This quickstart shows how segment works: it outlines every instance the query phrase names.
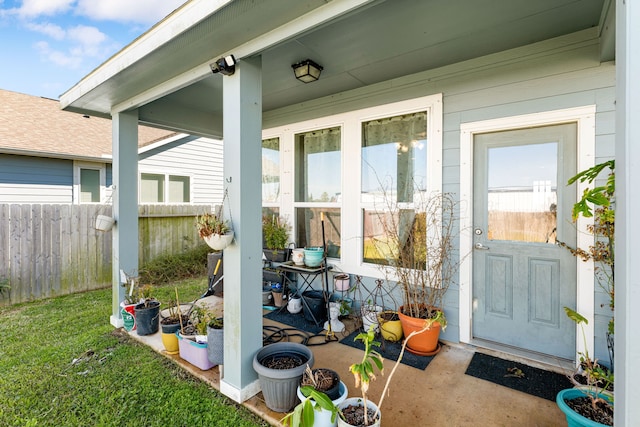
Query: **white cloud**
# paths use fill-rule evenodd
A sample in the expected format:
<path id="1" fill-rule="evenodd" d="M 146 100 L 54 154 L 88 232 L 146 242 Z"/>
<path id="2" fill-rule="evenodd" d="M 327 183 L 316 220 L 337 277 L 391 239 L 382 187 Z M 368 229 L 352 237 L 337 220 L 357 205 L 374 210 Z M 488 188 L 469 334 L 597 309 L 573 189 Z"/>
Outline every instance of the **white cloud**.
<path id="1" fill-rule="evenodd" d="M 69 11 L 75 0 L 24 0 L 22 6 L 16 11 L 20 16 L 28 18 L 37 17 L 43 15 L 51 16 L 52 15 Z"/>
<path id="2" fill-rule="evenodd" d="M 103 55 L 105 50 L 104 46 L 108 39 L 106 35 L 94 27 L 79 25 L 68 30 L 68 39 L 78 44 L 73 49 L 79 55 L 87 55 L 93 57 L 99 57 Z"/>
<path id="3" fill-rule="evenodd" d="M 50 62 L 62 67 L 70 69 L 75 69 L 79 68 L 82 62 L 82 58 L 75 55 L 66 54 L 60 51 L 52 49 L 50 45 L 46 42 L 42 41 L 35 44 L 35 46 L 41 56 L 46 62 Z"/>
<path id="4" fill-rule="evenodd" d="M 162 19 L 185 2 L 185 0 L 110 0 L 106 1 L 86 0 L 78 0 L 76 13 L 83 15 L 96 20 L 108 20 L 120 22 L 130 22 L 148 24 L 154 24 Z"/>
<path id="5" fill-rule="evenodd" d="M 96 28 L 89 26 L 79 25 L 70 28 L 65 31 L 60 29 L 63 33 L 63 37 L 56 39 L 62 43 L 55 46 L 45 41 L 41 41 L 35 44 L 35 46 L 42 60 L 53 63 L 57 66 L 69 69 L 80 69 L 89 62 L 93 62 L 90 58 L 104 59 L 114 52 L 116 48 L 111 44 L 108 36 Z"/>
<path id="6" fill-rule="evenodd" d="M 55 24 L 49 23 L 41 23 L 43 24 L 35 23 L 27 23 L 26 27 L 33 31 L 35 31 L 44 34 L 56 40 L 60 40 L 64 39 L 66 34 L 64 29 L 59 26 Z"/>

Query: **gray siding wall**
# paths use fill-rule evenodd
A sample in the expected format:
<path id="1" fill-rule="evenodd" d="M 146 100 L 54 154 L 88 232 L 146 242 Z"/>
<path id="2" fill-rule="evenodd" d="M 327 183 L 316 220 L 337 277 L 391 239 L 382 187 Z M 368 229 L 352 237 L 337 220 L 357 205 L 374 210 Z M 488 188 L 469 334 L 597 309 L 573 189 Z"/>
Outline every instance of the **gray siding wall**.
<path id="1" fill-rule="evenodd" d="M 592 29 L 559 38 L 433 70 L 412 75 L 306 103 L 304 108 L 290 107 L 265 113 L 263 117 L 264 129 L 352 110 L 440 93 L 443 93 L 443 191 L 459 194 L 460 178 L 460 125 L 464 123 L 596 104 L 596 162 L 612 157 L 614 153 L 615 64 L 599 62 L 600 48 L 596 30 Z M 606 324 L 611 313 L 606 304 L 607 298 L 596 285 L 595 306 L 596 356 L 604 361 L 608 360 L 605 341 Z M 456 342 L 459 338 L 459 294 L 457 286 L 451 286 L 446 299 L 448 327 L 442 338 Z"/>
<path id="2" fill-rule="evenodd" d="M 0 154 L 0 203 L 71 203 L 73 186 L 73 162 L 69 160 L 42 158 L 16 155 Z"/>
<path id="3" fill-rule="evenodd" d="M 190 136 L 148 151 L 140 155 L 139 172 L 160 173 L 174 173 L 180 175 L 187 175 L 191 177 L 191 196 L 193 204 L 221 204 L 223 195 L 223 141 L 202 137 Z"/>

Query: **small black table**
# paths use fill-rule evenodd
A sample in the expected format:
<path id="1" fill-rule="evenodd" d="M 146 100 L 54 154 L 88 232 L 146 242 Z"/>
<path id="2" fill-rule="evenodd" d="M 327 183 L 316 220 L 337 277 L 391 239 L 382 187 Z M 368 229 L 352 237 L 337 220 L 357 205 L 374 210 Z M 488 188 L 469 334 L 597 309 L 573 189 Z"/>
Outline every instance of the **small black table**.
<path id="1" fill-rule="evenodd" d="M 276 268 L 286 273 L 296 273 L 303 280 L 297 288 L 297 292 L 301 299 L 303 306 L 305 306 L 312 318 L 316 326 L 320 327 L 321 325 L 322 319 L 316 319 L 316 318 L 302 295 L 307 290 L 312 290 L 312 283 L 316 278 L 332 269 L 333 267 L 324 263 L 317 267 L 299 266 L 290 261 L 285 263 L 280 264 Z M 328 291 L 326 281 L 321 278 L 322 289 L 325 300 L 325 306 L 328 302 Z M 294 283 L 288 275 L 284 273 L 283 291 L 286 291 L 290 284 Z"/>

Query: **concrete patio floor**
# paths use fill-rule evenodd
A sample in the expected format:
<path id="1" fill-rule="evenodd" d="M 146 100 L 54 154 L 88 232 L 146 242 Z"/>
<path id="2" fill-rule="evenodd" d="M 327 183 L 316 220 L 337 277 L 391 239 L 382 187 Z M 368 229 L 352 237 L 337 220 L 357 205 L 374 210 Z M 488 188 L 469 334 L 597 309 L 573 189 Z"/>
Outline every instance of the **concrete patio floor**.
<path id="1" fill-rule="evenodd" d="M 467 375 L 465 371 L 476 349 L 464 345 L 445 343 L 441 351 L 423 371 L 400 363 L 393 378 L 382 407 L 382 426 L 410 426 L 414 427 L 431 425 L 452 426 L 566 426 L 566 419 L 554 402 L 524 393 Z M 358 395 L 348 368 L 353 362 L 358 361 L 362 354 L 360 350 L 333 341 L 325 344 L 311 346 L 315 359 L 314 367 L 329 367 L 337 371 L 349 389 L 349 398 Z M 174 355 L 167 354 L 164 350 L 160 332 L 147 336 L 140 336 L 133 330 L 131 336 L 176 362 L 186 370 L 220 390 L 220 367 L 215 367 L 207 371 L 203 371 Z M 260 393 L 242 404 L 271 424 L 277 426 L 281 425 L 279 421 L 286 414 L 274 412 L 267 408 Z M 395 362 L 385 359 L 385 376 L 371 383 L 369 396 L 377 402 L 385 381 Z M 525 363 L 526 361 L 499 353 L 482 350 L 483 352 Z M 264 318 L 264 325 L 290 327 Z M 317 337 L 312 342 L 325 343 L 324 337 Z M 346 331 L 336 335 L 340 339 L 348 335 Z"/>

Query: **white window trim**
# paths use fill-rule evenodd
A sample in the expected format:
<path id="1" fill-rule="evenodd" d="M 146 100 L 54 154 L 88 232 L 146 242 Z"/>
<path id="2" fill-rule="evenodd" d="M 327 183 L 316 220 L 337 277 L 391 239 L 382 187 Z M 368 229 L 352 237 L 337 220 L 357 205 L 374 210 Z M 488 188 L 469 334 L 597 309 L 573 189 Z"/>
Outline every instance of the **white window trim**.
<path id="1" fill-rule="evenodd" d="M 98 204 L 105 203 L 106 191 L 106 165 L 102 163 L 96 163 L 77 161 L 73 161 L 73 204 Z M 99 179 L 100 193 L 100 202 L 81 202 L 80 198 L 81 176 L 80 169 L 85 169 L 98 170 L 100 173 Z"/>
<path id="2" fill-rule="evenodd" d="M 473 307 L 472 282 L 472 256 L 463 256 L 473 252 L 472 219 L 473 182 L 472 178 L 473 156 L 473 138 L 474 134 L 572 122 L 577 123 L 577 170 L 581 171 L 595 165 L 595 123 L 596 105 L 587 106 L 474 122 L 462 123 L 460 127 L 460 199 L 461 213 L 460 224 L 461 234 L 460 245 L 461 263 L 459 273 L 460 277 L 459 290 L 459 310 L 460 342 L 470 343 L 472 339 L 472 321 Z M 577 293 L 576 297 L 577 309 L 590 322 L 583 327 L 588 345 L 585 349 L 580 328 L 576 324 L 576 354 L 587 349 L 593 355 L 594 343 L 594 269 L 593 262 L 583 262 L 576 257 L 577 285 Z M 593 244 L 593 235 L 587 232 L 587 227 L 593 220 L 581 216 L 577 221 L 577 247 L 587 247 Z M 576 195 L 578 199 L 588 184 L 577 182 Z"/>
<path id="3" fill-rule="evenodd" d="M 138 171 L 138 202 L 141 204 L 151 204 L 174 205 L 189 205 L 193 204 L 193 190 L 194 182 L 193 175 L 178 171 L 168 171 L 165 169 L 161 170 L 152 168 L 148 169 L 147 168 Z M 164 202 L 149 203 L 141 201 L 141 192 L 142 174 L 164 175 Z M 189 202 L 170 203 L 168 202 L 169 196 L 169 176 L 177 176 L 189 178 L 189 190 L 190 198 Z"/>
<path id="4" fill-rule="evenodd" d="M 430 191 L 442 191 L 442 150 L 443 116 L 442 93 L 409 100 L 391 103 L 313 119 L 264 130 L 262 135 L 263 139 L 279 137 L 281 154 L 281 195 L 279 207 L 281 215 L 295 219 L 295 208 L 308 205 L 301 202 L 296 203 L 294 199 L 294 138 L 296 134 L 314 130 L 336 127 L 341 127 L 341 172 L 342 182 L 341 186 L 342 202 L 334 204 L 341 209 L 341 259 L 331 259 L 331 263 L 339 270 L 370 277 L 383 278 L 384 274 L 377 265 L 362 262 L 362 217 L 360 213 L 363 206 L 361 201 L 361 124 L 365 121 L 423 111 L 427 111 L 427 124 L 429 148 L 429 164 L 428 164 Z M 346 159 L 357 159 L 357 161 L 346 161 Z M 328 208 L 333 203 L 327 203 Z"/>

